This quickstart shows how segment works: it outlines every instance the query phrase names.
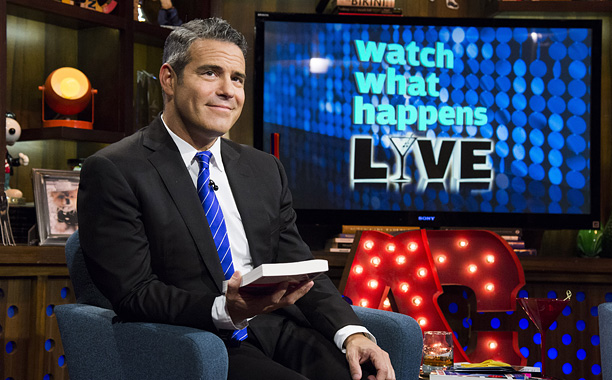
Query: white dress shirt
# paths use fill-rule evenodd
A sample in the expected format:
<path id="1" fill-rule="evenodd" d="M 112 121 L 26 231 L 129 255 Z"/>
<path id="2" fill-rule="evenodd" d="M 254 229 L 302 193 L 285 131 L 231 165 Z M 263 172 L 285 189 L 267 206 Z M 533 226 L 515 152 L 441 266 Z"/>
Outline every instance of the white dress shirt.
<path id="1" fill-rule="evenodd" d="M 244 274 L 253 269 L 248 240 L 245 233 L 240 214 L 237 208 L 221 157 L 221 140 L 217 139 L 209 150 L 212 154 L 209 168 L 211 180 L 219 187 L 215 192 L 224 216 L 228 234 L 234 269 Z M 176 145 L 187 168 L 194 184 L 197 188 L 197 179 L 199 172 L 199 163 L 195 157 L 198 150 L 182 139 L 169 129 L 162 117 L 162 122 Z M 225 295 L 220 295 L 215 299 L 211 313 L 214 324 L 219 329 L 231 330 L 245 328 L 248 324 L 248 319 L 235 325 L 227 312 Z M 345 326 L 334 335 L 334 342 L 339 348 L 344 351 L 343 345 L 346 338 L 355 333 L 364 332 L 369 339 L 376 340 L 363 326 Z"/>

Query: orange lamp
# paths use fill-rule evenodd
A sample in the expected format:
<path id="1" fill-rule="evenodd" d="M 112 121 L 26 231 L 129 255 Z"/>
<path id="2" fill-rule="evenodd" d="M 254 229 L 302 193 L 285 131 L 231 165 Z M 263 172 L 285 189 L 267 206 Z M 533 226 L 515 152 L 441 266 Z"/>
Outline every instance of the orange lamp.
<path id="1" fill-rule="evenodd" d="M 42 92 L 42 111 L 43 127 L 67 127 L 87 129 L 93 129 L 94 113 L 94 108 L 93 95 L 97 93 L 97 90 L 93 89 L 87 77 L 82 72 L 77 69 L 69 67 L 62 67 L 52 72 L 47 78 L 44 85 L 38 87 Z M 91 111 L 91 121 L 75 120 L 71 118 L 81 112 L 92 102 Z M 55 119 L 49 120 L 45 119 L 45 102 L 52 109 L 65 117 L 61 119 Z"/>

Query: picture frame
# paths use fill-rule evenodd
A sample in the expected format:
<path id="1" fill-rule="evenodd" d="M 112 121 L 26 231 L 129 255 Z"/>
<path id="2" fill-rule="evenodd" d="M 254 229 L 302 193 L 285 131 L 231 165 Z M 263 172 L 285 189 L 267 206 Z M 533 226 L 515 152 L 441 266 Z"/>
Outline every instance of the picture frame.
<path id="1" fill-rule="evenodd" d="M 80 172 L 67 170 L 35 169 L 32 168 L 34 197 L 38 229 L 40 240 L 40 245 L 57 246 L 65 245 L 67 240 L 78 228 L 77 211 L 76 207 L 77 195 L 80 178 Z"/>

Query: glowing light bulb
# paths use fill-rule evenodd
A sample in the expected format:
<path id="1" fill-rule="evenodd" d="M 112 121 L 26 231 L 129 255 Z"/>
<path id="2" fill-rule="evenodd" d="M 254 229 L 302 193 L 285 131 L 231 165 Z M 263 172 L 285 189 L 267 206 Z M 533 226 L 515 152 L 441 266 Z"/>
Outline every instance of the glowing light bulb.
<path id="1" fill-rule="evenodd" d="M 368 283 L 368 287 L 372 288 L 370 289 L 375 289 L 377 288 L 379 284 L 377 280 L 373 279 L 371 279 Z"/>
<path id="2" fill-rule="evenodd" d="M 362 307 L 367 307 L 368 305 L 368 301 L 366 299 L 362 299 L 361 301 L 360 299 L 359 305 Z"/>
<path id="3" fill-rule="evenodd" d="M 490 254 L 486 256 L 485 261 L 490 264 L 491 264 L 495 262 L 495 256 Z"/>
<path id="4" fill-rule="evenodd" d="M 409 244 L 408 242 L 407 248 L 408 250 L 413 252 L 417 250 L 418 248 L 418 243 L 414 242 L 410 242 Z"/>
<path id="5" fill-rule="evenodd" d="M 490 292 L 494 291 L 495 287 L 493 283 L 487 283 L 485 286 L 485 290 L 489 291 Z"/>
<path id="6" fill-rule="evenodd" d="M 436 259 L 438 263 L 444 263 L 446 261 L 447 257 L 444 255 L 438 255 Z"/>
<path id="7" fill-rule="evenodd" d="M 359 275 L 359 274 L 363 273 L 363 269 L 364 270 L 362 266 L 360 265 L 356 265 L 353 269 L 353 271 L 354 273 Z"/>
<path id="8" fill-rule="evenodd" d="M 489 349 L 494 350 L 498 347 L 498 343 L 495 341 L 490 341 L 488 344 Z"/>
<path id="9" fill-rule="evenodd" d="M 379 266 L 381 262 L 381 261 L 380 257 L 373 257 L 370 261 L 371 265 L 375 267 Z"/>
<path id="10" fill-rule="evenodd" d="M 423 300 L 420 296 L 415 296 L 414 298 L 413 296 L 412 303 L 416 306 L 420 306 L 422 304 Z"/>
<path id="11" fill-rule="evenodd" d="M 391 304 L 389 299 L 387 297 L 383 302 L 383 307 L 387 309 L 391 307 Z"/>
<path id="12" fill-rule="evenodd" d="M 418 321 L 418 324 L 422 327 L 427 325 L 427 319 L 423 317 L 419 318 L 418 317 L 417 323 Z"/>
<path id="13" fill-rule="evenodd" d="M 406 263 L 407 260 L 405 256 L 401 255 L 400 255 L 396 257 L 396 262 L 398 265 L 402 265 Z"/>
<path id="14" fill-rule="evenodd" d="M 409 288 L 410 288 L 408 283 L 404 282 L 405 283 L 401 283 L 399 287 L 401 292 L 406 293 L 408 292 Z"/>
<path id="15" fill-rule="evenodd" d="M 418 277 L 424 278 L 427 274 L 428 273 L 426 268 L 422 268 L 418 269 L 417 273 Z"/>
<path id="16" fill-rule="evenodd" d="M 374 247 L 374 242 L 370 240 L 367 240 L 364 244 L 363 246 L 365 248 L 363 249 L 370 250 Z"/>
<path id="17" fill-rule="evenodd" d="M 458 242 L 458 246 L 462 248 L 464 248 L 468 246 L 468 241 L 464 239 L 460 239 Z"/>
<path id="18" fill-rule="evenodd" d="M 475 273 L 477 270 L 478 269 L 476 265 L 472 264 L 470 264 L 467 269 L 469 273 Z"/>
<path id="19" fill-rule="evenodd" d="M 393 252 L 397 249 L 396 248 L 395 244 L 388 244 L 386 247 L 387 252 Z"/>

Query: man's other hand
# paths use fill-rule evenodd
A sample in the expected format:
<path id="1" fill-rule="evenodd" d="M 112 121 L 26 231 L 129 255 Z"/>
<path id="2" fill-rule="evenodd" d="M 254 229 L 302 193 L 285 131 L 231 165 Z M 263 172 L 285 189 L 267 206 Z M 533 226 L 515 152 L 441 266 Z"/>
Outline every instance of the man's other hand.
<path id="1" fill-rule="evenodd" d="M 236 271 L 228 282 L 226 294 L 226 306 L 229 315 L 236 324 L 248 318 L 261 314 L 267 313 L 280 308 L 293 304 L 310 290 L 314 284 L 313 280 L 297 284 L 291 284 L 284 282 L 278 284 L 264 293 L 258 293 L 246 291 L 240 291 L 241 273 Z"/>
<path id="2" fill-rule="evenodd" d="M 372 375 L 367 378 L 370 380 L 395 380 L 395 373 L 390 361 L 389 355 L 384 351 L 375 343 L 361 333 L 357 333 L 349 336 L 346 340 L 344 344 L 346 351 L 346 357 L 349 364 L 350 372 L 353 380 L 358 380 L 362 378 L 361 364 L 369 360 L 375 368 L 377 372 L 375 377 Z"/>

